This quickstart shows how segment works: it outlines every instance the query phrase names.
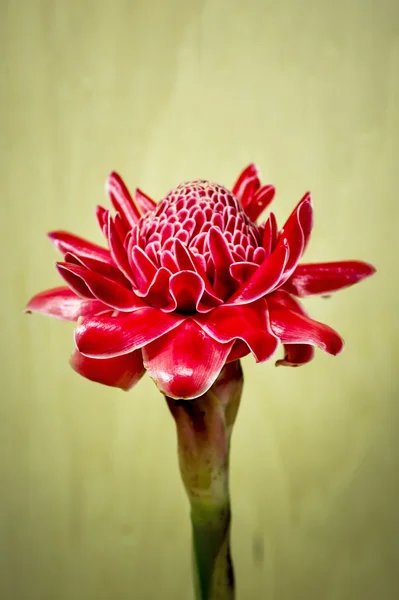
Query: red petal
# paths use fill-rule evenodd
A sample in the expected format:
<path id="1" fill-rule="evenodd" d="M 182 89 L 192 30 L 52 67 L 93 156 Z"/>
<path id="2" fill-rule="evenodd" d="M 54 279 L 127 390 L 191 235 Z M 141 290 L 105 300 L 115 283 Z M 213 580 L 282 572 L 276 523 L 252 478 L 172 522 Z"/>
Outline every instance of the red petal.
<path id="1" fill-rule="evenodd" d="M 251 201 L 254 194 L 260 187 L 259 171 L 255 164 L 251 164 L 245 168 L 238 178 L 232 189 L 232 193 L 239 199 L 244 210 L 250 201 Z"/>
<path id="2" fill-rule="evenodd" d="M 306 344 L 284 344 L 285 352 L 285 358 L 276 362 L 276 366 L 284 365 L 285 366 L 300 366 L 312 360 L 314 355 L 314 349 L 312 345 Z M 269 307 L 269 311 L 275 310 L 287 309 L 308 317 L 307 313 L 299 301 L 297 301 L 292 295 L 280 289 L 270 295 L 267 299 L 267 303 Z"/>
<path id="3" fill-rule="evenodd" d="M 314 347 L 310 345 L 306 344 L 284 344 L 285 354 L 284 358 L 276 361 L 275 366 L 301 366 L 309 362 L 313 359 L 314 355 Z"/>
<path id="4" fill-rule="evenodd" d="M 183 271 L 192 271 L 197 274 L 204 284 L 204 288 L 199 301 L 196 306 L 199 312 L 207 312 L 222 302 L 220 298 L 215 293 L 208 279 L 204 268 L 198 256 L 194 255 L 178 238 L 173 243 L 174 254 L 167 250 L 162 253 L 161 262 L 170 269 L 172 273 Z M 167 310 L 175 310 L 174 304 L 170 304 Z M 192 277 L 192 281 L 196 281 L 196 277 Z M 197 282 L 195 290 L 200 286 Z"/>
<path id="5" fill-rule="evenodd" d="M 248 347 L 246 343 L 239 339 L 237 339 L 234 344 L 226 360 L 226 364 L 227 363 L 233 362 L 242 358 L 246 356 L 250 353 L 250 349 Z"/>
<path id="6" fill-rule="evenodd" d="M 156 275 L 157 269 L 153 263 L 143 250 L 139 246 L 135 245 L 132 249 L 131 254 L 131 264 L 134 277 L 140 291 L 143 295 L 147 294 L 150 285 Z"/>
<path id="7" fill-rule="evenodd" d="M 276 245 L 277 237 L 277 221 L 274 213 L 270 213 L 269 217 L 266 222 L 264 228 L 262 239 L 262 246 L 265 250 L 268 256 L 274 251 Z"/>
<path id="8" fill-rule="evenodd" d="M 230 265 L 234 262 L 229 248 L 225 238 L 219 228 L 211 228 L 208 234 L 208 243 L 211 256 L 215 269 L 215 273 L 213 287 L 215 293 L 218 297 L 226 299 L 236 290 L 237 286 L 235 281 L 230 273 Z"/>
<path id="9" fill-rule="evenodd" d="M 283 241 L 269 257 L 260 265 L 256 271 L 248 281 L 242 284 L 235 294 L 229 299 L 228 304 L 245 304 L 256 300 L 266 295 L 277 286 L 284 270 L 289 254 L 287 242 Z"/>
<path id="10" fill-rule="evenodd" d="M 323 294 L 335 291 L 352 285 L 359 282 L 375 273 L 375 269 L 372 265 L 359 261 L 341 261 L 337 262 L 306 264 L 298 265 L 290 279 L 284 285 L 284 289 L 291 293 L 301 297 L 316 294 Z"/>
<path id="11" fill-rule="evenodd" d="M 252 203 L 255 194 L 260 185 L 260 181 L 258 177 L 251 178 L 246 181 L 244 186 L 241 186 L 241 189 L 239 193 L 241 204 L 247 215 L 248 208 Z"/>
<path id="12" fill-rule="evenodd" d="M 196 316 L 195 320 L 201 327 L 204 331 L 220 342 L 228 342 L 240 339 L 244 341 L 248 346 L 258 362 L 267 360 L 275 351 L 279 343 L 278 339 L 271 330 L 269 320 L 267 306 L 265 300 L 260 300 L 249 305 L 238 305 L 232 306 L 224 305 L 217 308 L 208 314 L 203 316 Z"/>
<path id="13" fill-rule="evenodd" d="M 170 293 L 174 302 L 173 303 L 173 309 L 180 313 L 189 314 L 196 311 L 205 288 L 204 282 L 203 281 L 198 274 L 192 271 L 181 271 L 171 276 L 169 284 Z"/>
<path id="14" fill-rule="evenodd" d="M 145 300 L 146 303 L 156 308 L 166 309 L 170 305 L 171 299 L 169 292 L 169 284 L 171 272 L 162 266 L 155 274 L 153 279 L 144 292 L 136 291 L 137 295 Z"/>
<path id="15" fill-rule="evenodd" d="M 86 257 L 82 257 L 68 252 L 65 255 L 64 259 L 66 263 L 78 265 L 85 267 L 88 269 L 115 281 L 127 288 L 130 288 L 130 283 L 119 269 L 109 263 L 105 263 L 96 259 Z"/>
<path id="16" fill-rule="evenodd" d="M 143 348 L 143 354 L 144 364 L 150 375 L 162 393 L 176 399 L 191 399 L 202 395 L 209 389 L 216 379 L 224 365 L 233 343 L 221 344 L 210 337 L 191 320 L 188 319 L 175 330 L 170 332 Z"/>
<path id="17" fill-rule="evenodd" d="M 251 259 L 255 264 L 260 265 L 266 260 L 267 256 L 267 254 L 264 248 L 260 246 L 258 246 L 253 252 L 252 259 Z"/>
<path id="18" fill-rule="evenodd" d="M 302 255 L 311 231 L 312 223 L 312 207 L 310 194 L 306 194 L 291 214 L 286 223 L 280 232 L 280 240 L 278 244 L 283 243 L 284 237 L 288 241 L 290 253 L 286 266 L 284 270 L 283 282 L 287 280 L 292 274 L 297 266 Z"/>
<path id="19" fill-rule="evenodd" d="M 261 187 L 252 198 L 247 207 L 246 205 L 245 211 L 248 216 L 252 221 L 256 221 L 260 215 L 271 202 L 275 195 L 275 188 L 271 185 Z"/>
<path id="20" fill-rule="evenodd" d="M 295 311 L 308 316 L 304 308 L 301 303 L 290 294 L 280 288 L 268 296 L 267 301 L 268 306 L 269 310 L 273 310 L 286 309 Z"/>
<path id="21" fill-rule="evenodd" d="M 184 317 L 166 313 L 151 307 L 146 307 L 129 314 L 120 314 L 116 316 L 110 316 L 106 315 L 84 319 L 75 331 L 75 340 L 78 350 L 83 354 L 93 357 L 109 357 L 122 355 L 142 347 L 175 328 L 183 321 Z"/>
<path id="22" fill-rule="evenodd" d="M 25 310 L 26 313 L 37 312 L 45 315 L 63 320 L 72 321 L 76 321 L 79 317 L 83 317 L 93 315 L 110 309 L 100 301 L 82 298 L 77 295 L 70 289 L 66 287 L 58 287 L 41 292 L 34 296 L 28 303 Z"/>
<path id="23" fill-rule="evenodd" d="M 119 212 L 116 212 L 113 219 L 115 230 L 122 244 L 123 244 L 126 238 L 128 233 L 131 233 L 131 228 L 129 227 L 121 216 Z M 109 230 L 108 233 L 109 235 Z"/>
<path id="24" fill-rule="evenodd" d="M 126 311 L 131 311 L 146 305 L 136 294 L 114 281 L 87 269 L 83 267 L 69 263 L 57 263 L 57 268 L 61 275 L 72 288 L 76 289 L 76 280 L 81 280 L 95 297 L 109 306 L 117 310 Z"/>
<path id="25" fill-rule="evenodd" d="M 112 203 L 114 207 L 120 214 L 129 228 L 133 228 L 140 218 L 141 215 L 134 202 L 128 190 L 121 177 L 113 171 L 109 176 L 106 183 L 106 189 L 110 197 Z"/>
<path id="26" fill-rule="evenodd" d="M 103 221 L 103 223 L 101 227 L 102 232 L 108 243 L 108 225 L 110 213 L 112 211 L 108 210 L 105 210 L 101 217 L 101 218 Z"/>
<path id="27" fill-rule="evenodd" d="M 69 270 L 61 268 L 56 264 L 57 269 L 61 276 L 71 289 L 79 296 L 83 298 L 95 300 L 96 298 L 82 278 Z M 60 263 L 63 264 L 71 264 L 69 263 Z"/>
<path id="28" fill-rule="evenodd" d="M 63 231 L 53 231 L 48 234 L 48 236 L 52 242 L 60 252 L 64 254 L 68 252 L 75 254 L 92 258 L 108 263 L 113 264 L 109 250 L 73 234 Z"/>
<path id="29" fill-rule="evenodd" d="M 141 378 L 145 372 L 143 364 L 141 349 L 118 357 L 97 359 L 84 356 L 76 349 L 70 360 L 70 364 L 75 371 L 89 380 L 109 386 L 118 387 L 126 391 L 132 388 Z"/>
<path id="30" fill-rule="evenodd" d="M 119 269 L 130 282 L 135 283 L 132 274 L 131 266 L 130 266 L 125 248 L 117 232 L 113 220 L 109 214 L 108 221 L 108 240 L 112 256 Z"/>
<path id="31" fill-rule="evenodd" d="M 108 219 L 109 210 L 108 210 L 101 206 L 97 206 L 96 211 L 96 216 L 101 232 L 103 232 L 104 226 Z"/>
<path id="32" fill-rule="evenodd" d="M 175 273 L 179 271 L 179 268 L 174 257 L 174 256 L 171 251 L 167 250 L 163 251 L 162 252 L 160 258 L 161 265 L 172 273 Z"/>
<path id="33" fill-rule="evenodd" d="M 137 187 L 135 194 L 135 200 L 137 204 L 141 211 L 142 215 L 146 214 L 146 213 L 155 209 L 157 205 L 151 198 L 139 189 Z"/>
<path id="34" fill-rule="evenodd" d="M 230 265 L 230 269 L 229 270 L 231 275 L 235 280 L 241 284 L 246 281 L 250 279 L 258 269 L 259 265 L 255 263 L 244 261 L 236 262 Z"/>
<path id="35" fill-rule="evenodd" d="M 223 301 L 216 297 L 213 292 L 209 292 L 206 287 L 202 296 L 197 306 L 197 311 L 200 313 L 206 313 L 212 310 L 217 306 L 221 305 Z"/>
<path id="36" fill-rule="evenodd" d="M 194 271 L 196 270 L 194 262 L 192 257 L 188 249 L 179 239 L 175 239 L 174 244 L 174 254 L 179 270 L 189 270 Z"/>
<path id="37" fill-rule="evenodd" d="M 278 336 L 282 343 L 290 343 L 309 344 L 314 345 L 331 354 L 335 355 L 342 351 L 343 347 L 343 340 L 333 329 L 326 325 L 316 321 L 300 313 L 285 309 L 270 309 L 270 321 L 273 332 Z"/>

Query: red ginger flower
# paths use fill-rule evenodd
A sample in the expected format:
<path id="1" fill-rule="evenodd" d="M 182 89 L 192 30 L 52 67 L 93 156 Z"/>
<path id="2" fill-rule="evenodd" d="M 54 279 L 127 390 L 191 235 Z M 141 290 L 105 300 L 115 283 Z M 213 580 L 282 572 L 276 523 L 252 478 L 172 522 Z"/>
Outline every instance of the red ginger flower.
<path id="1" fill-rule="evenodd" d="M 108 178 L 107 189 L 116 214 L 112 217 L 109 210 L 98 206 L 97 219 L 110 249 L 104 248 L 64 231 L 51 232 L 48 236 L 65 257 L 56 267 L 69 287 L 60 287 L 37 294 L 27 305 L 27 312 L 35 311 L 64 320 L 78 321 L 75 336 L 76 349 L 71 359 L 71 366 L 87 379 L 129 390 L 147 370 L 161 391 L 169 397 L 191 399 L 204 394 L 214 382 L 224 365 L 252 352 L 257 362 L 268 360 L 282 342 L 286 356 L 275 364 L 299 366 L 313 359 L 314 345 L 335 356 L 343 349 L 343 340 L 333 329 L 310 318 L 296 298 L 314 294 L 325 294 L 352 285 L 375 272 L 372 266 L 360 261 L 349 261 L 313 264 L 298 264 L 305 249 L 312 229 L 312 206 L 310 194 L 306 194 L 294 209 L 283 228 L 279 232 L 273 212 L 260 227 L 254 222 L 272 200 L 275 192 L 273 186 L 262 186 L 256 166 L 251 164 L 243 171 L 231 191 L 222 186 L 201 180 L 181 184 L 173 190 L 158 205 L 137 188 L 134 201 L 120 177 L 114 172 Z"/>

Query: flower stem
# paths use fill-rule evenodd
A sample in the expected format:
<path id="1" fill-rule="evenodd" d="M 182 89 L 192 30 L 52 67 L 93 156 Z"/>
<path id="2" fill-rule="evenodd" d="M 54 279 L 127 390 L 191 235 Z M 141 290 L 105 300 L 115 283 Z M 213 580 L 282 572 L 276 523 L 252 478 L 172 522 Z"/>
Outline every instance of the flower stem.
<path id="1" fill-rule="evenodd" d="M 191 508 L 194 571 L 196 600 L 234 600 L 234 575 L 230 549 L 230 532 L 231 514 L 229 490 L 229 456 L 231 435 L 238 409 L 242 390 L 243 380 L 240 362 L 236 361 L 225 366 L 216 381 L 207 393 L 194 400 L 176 400 L 166 397 L 168 406 L 176 422 L 180 473 L 188 496 Z"/>

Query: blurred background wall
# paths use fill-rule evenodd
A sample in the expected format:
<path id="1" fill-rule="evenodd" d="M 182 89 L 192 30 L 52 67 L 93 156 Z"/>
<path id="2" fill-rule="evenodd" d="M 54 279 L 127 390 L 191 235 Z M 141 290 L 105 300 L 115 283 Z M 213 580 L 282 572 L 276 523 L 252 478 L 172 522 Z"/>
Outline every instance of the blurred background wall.
<path id="1" fill-rule="evenodd" d="M 244 360 L 246 386 L 232 448 L 233 545 L 239 600 L 393 600 L 399 597 L 398 564 L 398 318 L 397 259 L 398 255 L 399 9 L 396 0 L 284 0 L 277 2 L 254 0 L 102 0 L 2 0 L 1 5 L 1 243 L 2 247 L 0 453 L 0 597 L 5 600 L 185 600 L 191 598 L 188 507 L 177 472 L 174 426 L 161 396 L 147 378 L 128 394 L 80 379 L 69 367 L 73 325 L 21 314 L 25 303 L 35 292 L 60 284 L 54 265 L 57 255 L 44 234 L 59 227 L 101 242 L 94 216 L 95 205 L 104 201 L 104 181 L 111 169 L 119 170 L 131 187 L 139 186 L 158 200 L 182 180 L 201 177 L 231 185 L 240 170 L 252 160 L 259 164 L 265 181 L 276 184 L 279 197 L 274 207 L 280 224 L 305 191 L 312 190 L 315 207 L 315 227 L 307 260 L 362 258 L 377 265 L 377 276 L 328 300 L 312 299 L 306 303 L 313 316 L 337 328 L 346 340 L 346 351 L 336 359 L 318 352 L 314 362 L 301 369 L 286 369 Z"/>

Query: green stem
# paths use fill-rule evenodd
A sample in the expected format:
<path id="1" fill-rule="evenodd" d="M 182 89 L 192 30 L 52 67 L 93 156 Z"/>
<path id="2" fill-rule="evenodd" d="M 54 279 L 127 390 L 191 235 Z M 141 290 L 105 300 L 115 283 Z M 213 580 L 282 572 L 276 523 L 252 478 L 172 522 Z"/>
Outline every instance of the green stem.
<path id="1" fill-rule="evenodd" d="M 193 561 L 196 596 L 197 600 L 234 600 L 234 573 L 230 549 L 230 524 L 231 518 L 229 498 L 226 498 L 226 503 L 220 507 L 214 506 L 207 508 L 191 504 L 191 514 L 193 542 Z"/>
<path id="2" fill-rule="evenodd" d="M 237 361 L 225 366 L 214 384 L 207 393 L 199 398 L 190 401 L 167 398 L 168 405 L 176 423 L 180 472 L 190 502 L 192 527 L 195 588 L 197 600 L 234 600 L 234 575 L 230 549 L 230 531 L 231 515 L 229 489 L 229 458 L 231 433 L 237 413 L 243 384 L 241 365 Z"/>

